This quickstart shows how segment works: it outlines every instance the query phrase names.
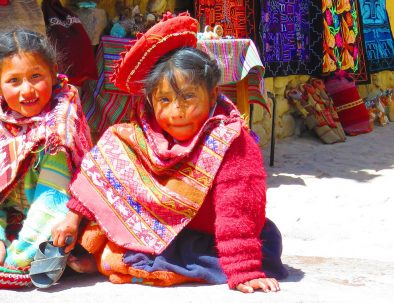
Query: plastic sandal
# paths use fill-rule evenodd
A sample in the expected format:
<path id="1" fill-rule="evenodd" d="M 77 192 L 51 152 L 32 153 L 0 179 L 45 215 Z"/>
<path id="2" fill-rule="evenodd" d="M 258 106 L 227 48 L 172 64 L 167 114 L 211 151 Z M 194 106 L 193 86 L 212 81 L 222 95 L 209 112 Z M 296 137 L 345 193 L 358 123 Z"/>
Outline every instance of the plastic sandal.
<path id="1" fill-rule="evenodd" d="M 33 261 L 31 265 L 29 274 L 32 282 L 36 287 L 41 288 L 47 288 L 51 286 L 59 280 L 63 273 L 67 263 L 67 259 L 70 253 L 64 253 L 64 247 L 58 247 L 54 246 L 52 241 L 47 241 L 41 243 Z M 73 242 L 72 236 L 65 239 L 67 245 Z"/>

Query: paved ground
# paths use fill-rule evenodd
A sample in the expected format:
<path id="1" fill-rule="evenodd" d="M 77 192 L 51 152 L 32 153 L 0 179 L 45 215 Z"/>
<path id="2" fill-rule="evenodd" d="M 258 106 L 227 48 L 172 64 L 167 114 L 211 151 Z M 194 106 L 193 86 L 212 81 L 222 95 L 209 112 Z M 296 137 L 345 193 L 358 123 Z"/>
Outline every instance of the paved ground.
<path id="1" fill-rule="evenodd" d="M 380 303 L 394 302 L 394 158 L 394 122 L 385 127 L 376 127 L 372 133 L 348 138 L 347 142 L 333 145 L 324 145 L 311 136 L 288 138 L 277 143 L 275 167 L 267 167 L 268 177 L 268 198 L 267 215 L 279 226 L 284 238 L 284 261 L 290 269 L 290 277 L 281 283 L 282 290 L 278 293 L 256 293 L 247 295 L 228 290 L 226 285 L 214 286 L 189 285 L 171 288 L 158 288 L 136 285 L 113 285 L 98 276 L 71 276 L 63 278 L 60 283 L 47 290 L 31 289 L 17 292 L 1 290 L 1 302 L 35 302 L 39 303 L 70 302 L 221 302 L 230 303 L 234 302 L 329 303 L 335 302 Z M 268 152 L 265 157 L 268 163 Z"/>

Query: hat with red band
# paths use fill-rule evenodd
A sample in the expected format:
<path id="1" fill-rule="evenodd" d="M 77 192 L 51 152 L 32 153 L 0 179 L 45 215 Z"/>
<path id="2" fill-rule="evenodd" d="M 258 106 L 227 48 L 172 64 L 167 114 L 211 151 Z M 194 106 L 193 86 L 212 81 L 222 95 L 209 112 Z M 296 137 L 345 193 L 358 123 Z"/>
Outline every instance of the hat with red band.
<path id="1" fill-rule="evenodd" d="M 146 33 L 137 35 L 137 42 L 126 51 L 121 53 L 121 57 L 114 68 L 114 72 L 111 78 L 116 87 L 131 94 L 143 94 L 143 81 L 157 61 L 165 54 L 175 49 L 185 47 L 196 47 L 197 43 L 197 39 L 198 21 L 190 16 L 187 12 L 174 17 L 171 13 L 167 13 L 160 22 L 151 27 Z"/>

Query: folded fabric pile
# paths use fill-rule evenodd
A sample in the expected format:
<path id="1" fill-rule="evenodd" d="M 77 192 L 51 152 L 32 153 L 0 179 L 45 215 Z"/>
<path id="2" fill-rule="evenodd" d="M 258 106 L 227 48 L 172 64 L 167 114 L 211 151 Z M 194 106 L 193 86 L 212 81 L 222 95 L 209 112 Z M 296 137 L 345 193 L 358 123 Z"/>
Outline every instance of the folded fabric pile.
<path id="1" fill-rule="evenodd" d="M 297 115 L 301 117 L 308 129 L 313 130 L 324 143 L 330 144 L 338 142 L 342 142 L 346 140 L 346 136 L 342 127 L 337 113 L 333 105 L 333 101 L 328 95 L 325 89 L 324 83 L 321 79 L 311 78 L 305 83 L 290 82 L 286 87 L 285 92 L 285 96 L 296 111 Z"/>
<path id="2" fill-rule="evenodd" d="M 325 83 L 326 89 L 333 101 L 341 123 L 346 134 L 351 136 L 369 132 L 373 129 L 370 123 L 370 117 L 367 109 L 358 91 L 354 80 L 352 76 L 341 70 L 326 79 Z"/>

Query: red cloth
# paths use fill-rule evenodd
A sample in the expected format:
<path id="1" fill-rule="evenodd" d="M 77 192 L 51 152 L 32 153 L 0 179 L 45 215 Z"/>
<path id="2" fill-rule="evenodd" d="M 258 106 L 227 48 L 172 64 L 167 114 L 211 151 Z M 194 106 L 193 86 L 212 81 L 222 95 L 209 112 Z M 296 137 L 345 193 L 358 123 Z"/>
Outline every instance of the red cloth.
<path id="1" fill-rule="evenodd" d="M 265 221 L 265 205 L 266 199 L 265 176 L 260 149 L 249 134 L 242 130 L 240 137 L 235 140 L 227 152 L 217 175 L 212 188 L 195 218 L 187 226 L 192 229 L 215 234 L 221 265 L 228 278 L 228 284 L 231 289 L 239 284 L 255 278 L 261 278 L 266 276 L 261 271 L 262 258 L 261 247 L 259 236 Z M 90 220 L 94 220 L 94 215 L 73 197 L 66 205 L 72 210 L 83 215 Z"/>
<path id="2" fill-rule="evenodd" d="M 0 0 L 0 6 L 7 6 L 9 4 L 9 0 Z"/>
<path id="3" fill-rule="evenodd" d="M 358 92 L 354 79 L 348 74 L 342 71 L 335 74 L 326 80 L 325 85 L 328 93 L 332 98 L 341 123 L 344 130 L 347 135 L 356 135 L 373 131 L 369 121 L 369 114 L 363 101 Z"/>
<path id="4" fill-rule="evenodd" d="M 83 26 L 78 16 L 70 10 L 62 6 L 60 0 L 43 0 L 42 5 L 42 9 L 47 30 L 48 37 L 55 43 L 56 47 L 60 52 L 62 56 L 60 62 L 68 76 L 70 84 L 81 86 L 86 79 L 97 79 L 98 77 L 93 48 L 90 39 Z"/>

